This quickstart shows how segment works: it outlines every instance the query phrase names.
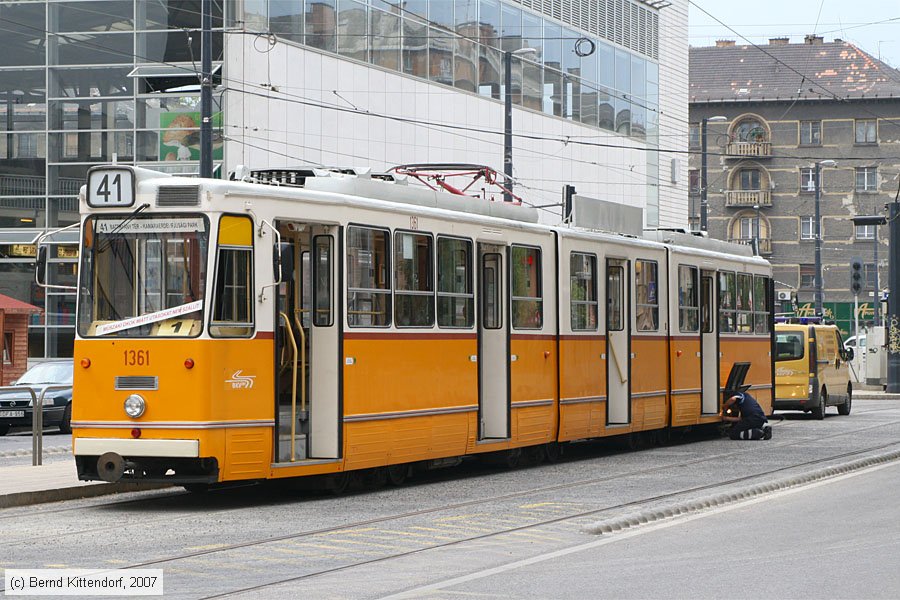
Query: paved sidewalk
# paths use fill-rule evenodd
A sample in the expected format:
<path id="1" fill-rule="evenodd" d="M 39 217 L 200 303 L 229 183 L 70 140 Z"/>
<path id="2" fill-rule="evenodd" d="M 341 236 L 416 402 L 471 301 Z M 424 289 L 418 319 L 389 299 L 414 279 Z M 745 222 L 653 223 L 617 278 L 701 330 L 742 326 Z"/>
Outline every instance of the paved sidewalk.
<path id="1" fill-rule="evenodd" d="M 4 508 L 98 496 L 133 491 L 167 487 L 163 485 L 87 482 L 78 480 L 74 459 L 55 461 L 39 466 L 24 465 L 0 466 L 0 509 Z"/>
<path id="2" fill-rule="evenodd" d="M 853 393 L 853 399 L 878 400 L 900 400 L 900 394 L 892 393 L 888 393 L 880 389 L 858 389 L 854 388 Z"/>

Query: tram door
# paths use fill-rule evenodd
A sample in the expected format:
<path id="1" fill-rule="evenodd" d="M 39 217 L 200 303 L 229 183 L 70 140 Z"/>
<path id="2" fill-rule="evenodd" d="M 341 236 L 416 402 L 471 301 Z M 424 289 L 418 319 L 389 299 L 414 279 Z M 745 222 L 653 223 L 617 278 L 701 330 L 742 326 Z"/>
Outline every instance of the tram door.
<path id="1" fill-rule="evenodd" d="M 719 409 L 719 359 L 715 291 L 715 271 L 702 270 L 701 275 L 700 321 L 701 331 L 701 368 L 702 390 L 702 414 L 716 414 Z"/>
<path id="2" fill-rule="evenodd" d="M 506 246 L 478 243 L 479 272 L 478 345 L 479 397 L 479 420 L 480 424 L 479 439 L 504 439 L 510 437 L 509 344 L 509 321 L 506 309 L 508 305 L 504 292 L 508 289 L 504 264 L 506 253 Z"/>
<path id="3" fill-rule="evenodd" d="M 630 405 L 630 311 L 629 260 L 607 259 L 606 301 L 607 347 L 607 425 L 628 424 L 631 416 Z"/>
<path id="4" fill-rule="evenodd" d="M 277 462 L 293 462 L 309 458 L 340 458 L 340 404 L 340 317 L 337 291 L 341 229 L 337 227 L 291 222 L 278 224 L 283 239 L 280 250 L 282 283 L 278 286 L 276 308 L 276 394 Z"/>

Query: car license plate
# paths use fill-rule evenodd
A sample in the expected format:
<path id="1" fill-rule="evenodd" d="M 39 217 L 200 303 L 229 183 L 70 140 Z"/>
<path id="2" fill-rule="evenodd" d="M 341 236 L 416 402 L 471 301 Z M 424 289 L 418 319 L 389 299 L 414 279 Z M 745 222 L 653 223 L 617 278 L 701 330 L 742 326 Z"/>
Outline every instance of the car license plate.
<path id="1" fill-rule="evenodd" d="M 0 418 L 6 417 L 7 418 L 20 418 L 25 416 L 25 410 L 0 410 Z"/>

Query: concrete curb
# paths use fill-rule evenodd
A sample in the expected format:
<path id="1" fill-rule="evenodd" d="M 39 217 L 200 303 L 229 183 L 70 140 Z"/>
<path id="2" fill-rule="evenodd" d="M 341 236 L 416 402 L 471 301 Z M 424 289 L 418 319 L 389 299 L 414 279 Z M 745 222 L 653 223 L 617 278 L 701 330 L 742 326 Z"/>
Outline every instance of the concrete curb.
<path id="1" fill-rule="evenodd" d="M 788 477 L 770 482 L 747 487 L 731 492 L 724 492 L 696 500 L 684 501 L 627 515 L 614 517 L 599 521 L 585 528 L 584 532 L 599 535 L 619 532 L 636 526 L 726 505 L 747 500 L 757 496 L 802 485 L 880 464 L 900 459 L 900 451 L 892 451 L 884 454 L 852 461 L 845 464 L 822 468 L 805 474 Z"/>
<path id="2" fill-rule="evenodd" d="M 121 493 L 152 490 L 173 487 L 169 484 L 119 483 L 114 484 L 104 483 L 86 483 L 82 485 L 54 489 L 19 492 L 0 496 L 0 509 L 62 501 L 81 499 Z"/>
<path id="3" fill-rule="evenodd" d="M 858 392 L 854 390 L 853 395 L 853 400 L 900 400 L 900 394 L 876 393 Z"/>

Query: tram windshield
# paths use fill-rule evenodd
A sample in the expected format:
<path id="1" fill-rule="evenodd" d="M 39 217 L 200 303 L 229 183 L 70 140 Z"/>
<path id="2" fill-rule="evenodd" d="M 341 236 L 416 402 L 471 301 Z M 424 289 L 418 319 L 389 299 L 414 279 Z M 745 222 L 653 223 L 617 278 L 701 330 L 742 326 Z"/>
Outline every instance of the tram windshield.
<path id="1" fill-rule="evenodd" d="M 99 215 L 85 220 L 80 274 L 78 328 L 80 336 L 116 338 L 194 336 L 201 332 L 209 229 L 207 219 L 201 215 Z"/>

